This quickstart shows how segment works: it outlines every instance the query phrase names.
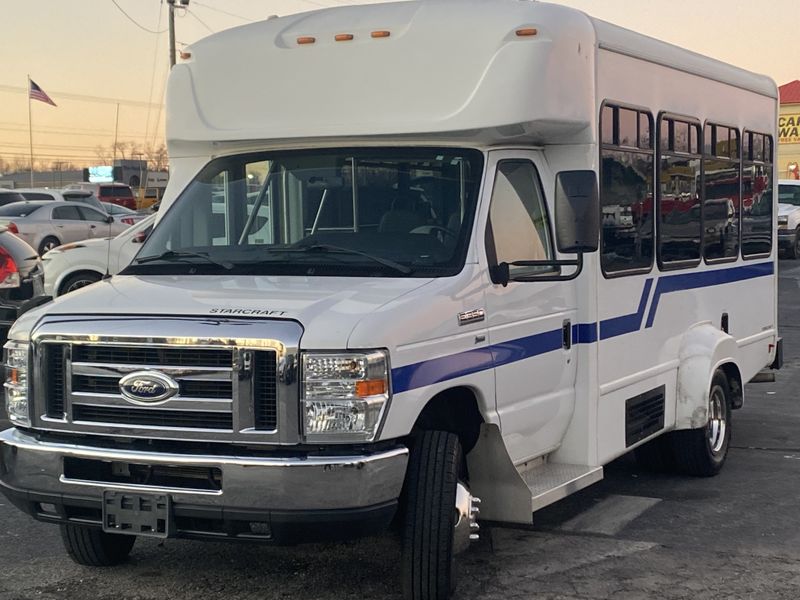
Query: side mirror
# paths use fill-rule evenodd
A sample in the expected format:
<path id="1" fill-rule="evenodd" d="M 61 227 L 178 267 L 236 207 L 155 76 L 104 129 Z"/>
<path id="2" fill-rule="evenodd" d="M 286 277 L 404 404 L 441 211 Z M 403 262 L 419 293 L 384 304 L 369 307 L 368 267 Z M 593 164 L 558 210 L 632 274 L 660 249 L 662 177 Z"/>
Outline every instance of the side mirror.
<path id="1" fill-rule="evenodd" d="M 105 222 L 110 225 L 114 223 L 114 217 L 110 215 L 107 215 Z"/>
<path id="2" fill-rule="evenodd" d="M 560 252 L 578 254 L 597 251 L 599 244 L 600 214 L 597 176 L 594 171 L 588 170 L 560 171 L 556 177 L 555 204 L 555 224 L 557 245 Z"/>

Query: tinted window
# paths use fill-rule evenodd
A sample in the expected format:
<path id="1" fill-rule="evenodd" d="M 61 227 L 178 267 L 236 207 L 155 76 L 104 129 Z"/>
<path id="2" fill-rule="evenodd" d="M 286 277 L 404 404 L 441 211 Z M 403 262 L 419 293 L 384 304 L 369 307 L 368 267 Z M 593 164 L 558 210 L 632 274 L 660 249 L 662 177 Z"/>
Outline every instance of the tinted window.
<path id="1" fill-rule="evenodd" d="M 748 258 L 770 254 L 772 247 L 772 213 L 773 209 L 772 162 L 772 138 L 764 134 L 745 131 L 744 136 L 746 141 L 744 147 L 749 150 L 742 164 L 742 255 Z"/>
<path id="2" fill-rule="evenodd" d="M 24 198 L 22 199 L 31 200 L 49 200 L 51 201 L 56 199 L 50 194 L 39 192 L 22 192 L 21 194 Z"/>
<path id="3" fill-rule="evenodd" d="M 661 139 L 659 145 L 660 149 L 657 194 L 658 232 L 658 258 L 661 268 L 676 268 L 700 261 L 702 229 L 700 193 L 701 173 L 701 160 L 699 154 L 699 125 L 678 119 L 662 117 L 661 135 L 667 134 L 669 139 Z"/>
<path id="4" fill-rule="evenodd" d="M 654 230 L 653 204 L 654 158 L 652 146 L 652 117 L 648 112 L 606 106 L 601 117 L 601 127 L 608 127 L 607 119 L 617 112 L 633 112 L 638 115 L 638 149 L 624 148 L 616 144 L 603 143 L 601 154 L 601 168 L 600 187 L 602 215 L 601 264 L 605 274 L 646 271 L 652 267 Z M 620 140 L 621 134 L 615 132 L 614 139 Z"/>
<path id="5" fill-rule="evenodd" d="M 132 197 L 133 195 L 131 189 L 127 187 L 109 186 L 100 186 L 100 196 L 123 197 Z"/>
<path id="6" fill-rule="evenodd" d="M 713 124 L 707 124 L 704 130 L 705 154 L 703 161 L 703 226 L 704 230 L 703 241 L 705 259 L 709 261 L 727 259 L 733 259 L 738 256 L 739 248 L 741 197 L 740 163 L 738 158 L 739 140 L 739 132 L 735 129 Z"/>
<path id="7" fill-rule="evenodd" d="M 77 208 L 78 207 L 72 206 L 57 206 L 53 208 L 52 215 L 53 219 L 62 220 L 82 220 Z"/>
<path id="8" fill-rule="evenodd" d="M 520 261 L 548 260 L 554 258 L 545 203 L 535 167 L 530 161 L 508 160 L 498 164 L 492 195 L 490 210 L 490 227 L 494 244 L 492 249 L 497 263 Z M 511 277 L 529 275 L 550 267 L 532 267 L 510 266 Z"/>
<path id="9" fill-rule="evenodd" d="M 18 202 L 25 201 L 26 197 L 19 193 L 15 192 L 7 192 L 3 191 L 5 192 L 0 192 L 0 205 L 3 205 Z"/>
<path id="10" fill-rule="evenodd" d="M 800 206 L 800 185 L 779 185 L 779 203 L 790 204 L 797 206 Z"/>
<path id="11" fill-rule="evenodd" d="M 106 223 L 107 216 L 87 206 L 82 206 L 77 209 L 84 220 L 89 221 Z"/>
<path id="12" fill-rule="evenodd" d="M 31 204 L 23 202 L 5 205 L 0 207 L 0 216 L 8 216 L 19 217 L 26 216 L 42 208 L 42 204 Z"/>

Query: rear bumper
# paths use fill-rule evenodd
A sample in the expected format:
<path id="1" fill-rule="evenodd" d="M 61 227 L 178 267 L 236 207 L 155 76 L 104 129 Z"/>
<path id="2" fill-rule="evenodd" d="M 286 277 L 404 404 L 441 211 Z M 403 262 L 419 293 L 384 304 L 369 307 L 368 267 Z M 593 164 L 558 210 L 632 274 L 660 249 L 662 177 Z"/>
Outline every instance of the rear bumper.
<path id="1" fill-rule="evenodd" d="M 350 456 L 324 456 L 282 457 L 185 454 L 112 449 L 48 440 L 44 437 L 12 428 L 0 433 L 0 490 L 18 507 L 39 520 L 59 523 L 72 522 L 96 526 L 102 526 L 102 496 L 104 490 L 115 489 L 138 493 L 169 494 L 172 499 L 176 537 L 227 538 L 286 543 L 348 538 L 377 532 L 388 526 L 396 511 L 407 464 L 408 450 L 402 446 L 376 452 Z M 136 483 L 118 475 L 133 467 L 175 474 L 172 478 L 153 483 Z M 198 473 L 204 470 L 220 474 L 218 479 L 186 478 L 181 473 Z"/>

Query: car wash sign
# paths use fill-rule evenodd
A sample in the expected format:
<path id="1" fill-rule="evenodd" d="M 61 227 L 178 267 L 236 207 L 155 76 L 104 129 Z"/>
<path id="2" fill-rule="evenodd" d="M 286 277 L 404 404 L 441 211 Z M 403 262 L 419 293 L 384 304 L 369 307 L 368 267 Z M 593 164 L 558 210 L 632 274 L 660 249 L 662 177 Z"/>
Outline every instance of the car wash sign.
<path id="1" fill-rule="evenodd" d="M 793 114 L 784 114 L 779 116 L 779 144 L 791 144 L 800 143 L 800 113 Z"/>

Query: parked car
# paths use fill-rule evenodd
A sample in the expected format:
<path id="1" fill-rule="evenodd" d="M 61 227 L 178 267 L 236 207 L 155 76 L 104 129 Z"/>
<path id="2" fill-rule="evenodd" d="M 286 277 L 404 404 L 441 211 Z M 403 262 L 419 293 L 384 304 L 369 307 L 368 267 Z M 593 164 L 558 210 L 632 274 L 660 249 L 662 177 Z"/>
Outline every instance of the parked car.
<path id="1" fill-rule="evenodd" d="M 152 214 L 112 239 L 104 238 L 90 239 L 63 245 L 47 252 L 42 258 L 45 275 L 45 294 L 55 297 L 75 290 L 100 280 L 107 273 L 113 275 L 129 264 L 152 229 L 157 215 Z"/>
<path id="2" fill-rule="evenodd" d="M 66 190 L 43 188 L 21 188 L 17 190 L 24 200 L 31 200 L 36 201 L 40 200 L 47 201 L 69 201 L 87 204 L 103 212 L 107 212 L 101 202 L 91 191 L 77 190 Z"/>
<path id="3" fill-rule="evenodd" d="M 122 206 L 116 205 L 111 203 L 103 202 L 102 205 L 105 211 L 116 221 L 130 226 L 146 218 L 147 214 L 137 212 Z"/>
<path id="4" fill-rule="evenodd" d="M 15 202 L 23 201 L 26 199 L 16 190 L 0 189 L 0 206 L 1 206 Z"/>
<path id="5" fill-rule="evenodd" d="M 778 234 L 779 250 L 785 250 L 790 258 L 796 259 L 800 257 L 800 180 L 779 180 Z"/>
<path id="6" fill-rule="evenodd" d="M 62 244 L 94 237 L 105 237 L 118 234 L 127 229 L 128 225 L 114 222 L 112 218 L 88 205 L 72 202 L 34 201 L 27 201 L 14 203 L 0 207 L 0 224 L 26 241 L 41 254 Z"/>
<path id="7" fill-rule="evenodd" d="M 68 185 L 63 189 L 68 190 L 82 190 L 91 192 L 102 202 L 107 202 L 136 210 L 136 200 L 130 186 L 122 183 L 109 183 L 105 184 L 87 183 L 83 182 Z"/>
<path id="8" fill-rule="evenodd" d="M 36 299 L 44 300 L 43 278 L 44 274 L 42 263 L 34 249 L 27 243 L 3 227 L 0 227 L 0 342 L 5 345 L 9 328 L 17 318 L 20 308 Z"/>

